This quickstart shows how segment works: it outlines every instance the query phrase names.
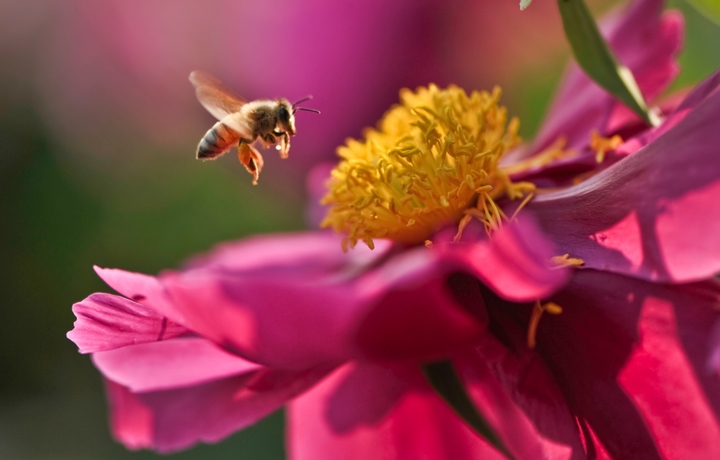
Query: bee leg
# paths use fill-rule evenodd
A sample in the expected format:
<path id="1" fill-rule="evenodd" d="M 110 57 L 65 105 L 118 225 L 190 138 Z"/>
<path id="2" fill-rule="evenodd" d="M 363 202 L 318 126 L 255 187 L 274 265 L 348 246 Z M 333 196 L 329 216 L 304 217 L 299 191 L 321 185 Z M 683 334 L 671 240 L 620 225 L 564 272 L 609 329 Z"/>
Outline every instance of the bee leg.
<path id="1" fill-rule="evenodd" d="M 257 185 L 259 175 L 264 165 L 264 161 L 261 154 L 251 145 L 245 142 L 240 142 L 238 145 L 238 157 L 240 162 L 253 176 L 253 185 Z"/>
<path id="2" fill-rule="evenodd" d="M 263 141 L 266 143 L 266 147 L 267 147 L 272 144 L 274 144 L 276 143 L 276 139 L 274 135 L 271 133 L 267 133 L 262 136 Z"/>
<path id="3" fill-rule="evenodd" d="M 282 137 L 280 149 L 280 155 L 282 159 L 287 159 L 289 151 L 290 143 L 289 135 L 285 132 L 273 132 L 273 134 L 279 137 Z"/>

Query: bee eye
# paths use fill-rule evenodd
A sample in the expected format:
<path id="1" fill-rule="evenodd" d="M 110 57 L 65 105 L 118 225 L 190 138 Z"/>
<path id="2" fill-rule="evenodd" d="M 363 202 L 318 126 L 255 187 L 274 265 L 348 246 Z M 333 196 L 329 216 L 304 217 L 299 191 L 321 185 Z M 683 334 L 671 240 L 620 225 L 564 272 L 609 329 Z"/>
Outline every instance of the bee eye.
<path id="1" fill-rule="evenodd" d="M 288 120 L 289 118 L 289 113 L 286 107 L 284 106 L 280 106 L 278 113 L 279 117 L 284 120 Z"/>

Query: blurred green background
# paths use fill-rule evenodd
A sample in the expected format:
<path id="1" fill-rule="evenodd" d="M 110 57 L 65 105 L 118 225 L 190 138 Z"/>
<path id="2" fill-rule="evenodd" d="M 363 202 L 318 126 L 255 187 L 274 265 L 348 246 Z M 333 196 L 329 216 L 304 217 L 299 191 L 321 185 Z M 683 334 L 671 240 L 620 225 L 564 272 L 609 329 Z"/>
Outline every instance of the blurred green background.
<path id="1" fill-rule="evenodd" d="M 399 88 L 433 81 L 483 89 L 500 82 L 510 111 L 521 117 L 523 136 L 533 136 L 568 56 L 552 1 L 537 0 L 522 14 L 511 0 L 431 2 L 412 2 L 411 11 L 366 8 L 363 27 L 345 56 L 320 48 L 303 31 L 303 16 L 324 10 L 323 0 L 314 1 L 304 10 L 279 0 L 262 7 L 250 2 L 130 2 L 105 12 L 100 2 L 72 1 L 67 2 L 4 0 L 0 2 L 0 287 L 2 298 L 0 345 L 0 459 L 37 459 L 156 458 L 151 452 L 129 452 L 112 440 L 106 425 L 106 410 L 100 375 L 64 336 L 74 321 L 70 305 L 96 291 L 108 290 L 92 271 L 93 264 L 150 273 L 177 266 L 188 257 L 220 242 L 252 234 L 304 229 L 305 175 L 314 163 L 332 159 L 333 147 L 347 136 L 356 136 L 394 102 Z M 194 161 L 194 146 L 213 121 L 196 102 L 187 79 L 189 65 L 229 76 L 228 85 L 251 94 L 267 97 L 284 95 L 262 86 L 266 77 L 288 82 L 288 91 L 303 91 L 289 84 L 298 80 L 317 96 L 313 106 L 323 110 L 321 117 L 300 116 L 290 158 L 282 163 L 272 151 L 266 154 L 266 168 L 257 187 L 231 154 L 211 164 Z M 279 413 L 217 445 L 202 445 L 174 456 L 181 458 L 283 459 L 283 414 Z M 686 42 L 681 74 L 673 89 L 690 86 L 720 67 L 720 28 L 679 1 L 670 2 L 686 16 Z M 428 35 L 419 50 L 411 39 L 392 52 L 411 57 L 414 67 L 388 76 L 384 57 L 373 58 L 379 48 L 366 37 L 392 38 L 398 17 L 405 18 L 402 26 Z M 307 54 L 328 66 L 285 67 L 286 60 L 270 52 L 282 47 L 295 36 Z M 231 37 L 196 15 L 230 3 L 234 6 L 226 21 L 241 30 L 262 32 Z M 302 23 L 286 35 L 271 33 L 272 24 L 255 24 L 254 19 L 283 10 L 282 27 Z M 348 98 L 341 105 L 319 98 L 328 84 Z M 346 27 L 340 18 L 326 33 L 330 36 Z M 358 68 L 343 75 L 343 63 L 358 60 Z M 139 55 L 159 42 L 163 48 L 155 54 Z M 610 6 L 598 0 L 592 4 L 598 13 Z M 82 48 L 99 43 L 111 43 L 105 48 Z"/>

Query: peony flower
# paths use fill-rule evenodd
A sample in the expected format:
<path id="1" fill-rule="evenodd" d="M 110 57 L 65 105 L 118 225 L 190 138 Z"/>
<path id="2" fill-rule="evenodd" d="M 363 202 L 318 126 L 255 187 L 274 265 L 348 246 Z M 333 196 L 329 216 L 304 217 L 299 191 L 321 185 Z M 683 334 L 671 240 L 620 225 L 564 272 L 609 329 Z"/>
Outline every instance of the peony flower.
<path id="1" fill-rule="evenodd" d="M 720 384 L 717 371 L 720 286 L 713 278 L 720 270 L 720 208 L 715 197 L 720 186 L 720 165 L 714 158 L 720 144 L 720 71 L 702 83 L 677 106 L 666 108 L 664 124 L 654 129 L 644 125 L 572 68 L 539 138 L 529 147 L 518 146 L 517 123 L 499 103 L 500 91 L 467 93 L 456 87 L 402 91 L 401 100 L 362 141 L 350 141 L 339 150 L 342 160 L 332 173 L 324 203 L 330 208 L 324 223 L 341 235 L 322 231 L 258 237 L 221 245 L 209 254 L 191 259 L 183 269 L 151 276 L 113 269 L 95 269 L 100 277 L 121 295 L 95 293 L 72 308 L 78 318 L 69 336 L 91 358 L 106 380 L 113 434 L 128 447 L 173 451 L 201 442 L 215 442 L 288 404 L 288 452 L 293 459 L 343 458 L 434 459 L 502 458 L 501 454 L 464 424 L 423 378 L 421 365 L 438 360 L 451 360 L 470 396 L 515 458 L 717 458 L 720 454 Z M 640 0 L 611 22 L 610 37 L 648 97 L 659 93 L 674 77 L 682 23 L 675 13 L 660 15 L 661 1 Z"/>

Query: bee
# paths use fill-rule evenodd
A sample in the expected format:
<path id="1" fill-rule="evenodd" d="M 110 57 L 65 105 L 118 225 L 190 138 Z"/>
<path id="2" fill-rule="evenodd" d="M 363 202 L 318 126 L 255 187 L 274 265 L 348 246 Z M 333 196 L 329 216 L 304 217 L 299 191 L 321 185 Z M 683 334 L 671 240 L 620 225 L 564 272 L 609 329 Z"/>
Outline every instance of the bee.
<path id="1" fill-rule="evenodd" d="M 290 137 L 296 134 L 294 113 L 298 110 L 320 113 L 316 110 L 298 106 L 299 103 L 309 100 L 311 95 L 291 105 L 287 99 L 246 101 L 209 74 L 199 71 L 193 71 L 189 78 L 195 89 L 198 100 L 209 112 L 219 120 L 203 137 L 197 147 L 196 158 L 202 160 L 213 160 L 231 150 L 234 146 L 238 146 L 238 157 L 240 162 L 253 176 L 253 185 L 257 184 L 258 178 L 264 163 L 262 156 L 252 144 L 259 140 L 265 148 L 275 144 L 282 159 L 287 158 L 290 146 Z"/>

